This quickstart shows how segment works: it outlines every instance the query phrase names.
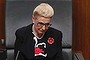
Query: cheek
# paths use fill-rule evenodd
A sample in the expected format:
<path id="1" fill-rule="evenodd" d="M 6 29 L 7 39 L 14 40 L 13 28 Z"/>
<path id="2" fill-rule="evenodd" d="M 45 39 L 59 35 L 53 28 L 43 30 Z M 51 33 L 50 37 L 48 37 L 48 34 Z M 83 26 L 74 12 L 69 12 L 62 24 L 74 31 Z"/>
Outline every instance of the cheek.
<path id="1" fill-rule="evenodd" d="M 35 29 L 37 30 L 41 29 L 37 26 L 35 26 Z"/>
<path id="2" fill-rule="evenodd" d="M 35 28 L 39 28 L 40 27 L 36 24 L 34 24 Z"/>
<path id="3" fill-rule="evenodd" d="M 46 32 L 48 29 L 49 28 L 46 28 Z"/>

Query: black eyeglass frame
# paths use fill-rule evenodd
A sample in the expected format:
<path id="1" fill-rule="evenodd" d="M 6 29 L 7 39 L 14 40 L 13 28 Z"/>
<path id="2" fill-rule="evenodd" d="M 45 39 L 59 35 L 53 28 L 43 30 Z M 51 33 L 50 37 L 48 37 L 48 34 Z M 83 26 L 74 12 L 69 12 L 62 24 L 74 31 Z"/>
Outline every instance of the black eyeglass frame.
<path id="1" fill-rule="evenodd" d="M 44 25 L 47 29 L 48 28 L 53 24 L 49 23 L 44 23 L 36 21 L 36 24 L 40 27 L 42 28 Z"/>

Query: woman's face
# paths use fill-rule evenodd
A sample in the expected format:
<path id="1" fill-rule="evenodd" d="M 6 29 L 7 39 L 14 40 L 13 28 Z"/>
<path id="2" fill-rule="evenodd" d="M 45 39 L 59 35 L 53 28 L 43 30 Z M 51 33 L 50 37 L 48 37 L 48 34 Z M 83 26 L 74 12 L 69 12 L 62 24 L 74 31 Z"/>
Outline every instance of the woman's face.
<path id="1" fill-rule="evenodd" d="M 37 34 L 39 35 L 40 34 L 41 35 L 47 31 L 51 24 L 50 25 L 51 19 L 51 18 L 44 17 L 40 16 L 38 16 L 35 20 L 33 17 L 34 27 L 34 28 Z"/>

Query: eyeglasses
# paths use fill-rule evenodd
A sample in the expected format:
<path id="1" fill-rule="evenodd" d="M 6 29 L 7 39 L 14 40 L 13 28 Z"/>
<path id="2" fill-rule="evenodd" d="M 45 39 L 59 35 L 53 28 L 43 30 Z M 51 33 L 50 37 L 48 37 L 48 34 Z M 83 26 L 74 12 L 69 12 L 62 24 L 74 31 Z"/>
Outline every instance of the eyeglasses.
<path id="1" fill-rule="evenodd" d="M 37 25 L 41 28 L 45 25 L 46 28 L 48 28 L 53 24 L 47 23 L 37 22 Z"/>

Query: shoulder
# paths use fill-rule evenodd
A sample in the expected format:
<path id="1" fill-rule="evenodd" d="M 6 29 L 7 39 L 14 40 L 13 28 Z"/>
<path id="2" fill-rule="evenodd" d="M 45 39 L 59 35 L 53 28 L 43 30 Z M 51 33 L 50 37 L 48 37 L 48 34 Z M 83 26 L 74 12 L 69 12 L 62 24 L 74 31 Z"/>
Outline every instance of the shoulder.
<path id="1" fill-rule="evenodd" d="M 31 24 L 20 28 L 16 30 L 15 34 L 23 34 L 29 30 L 31 30 Z"/>
<path id="2" fill-rule="evenodd" d="M 59 34 L 63 34 L 62 33 L 61 31 L 54 28 L 50 27 L 48 30 L 49 33 L 57 35 Z"/>
<path id="3" fill-rule="evenodd" d="M 54 28 L 50 27 L 48 30 L 47 34 L 53 38 L 54 38 L 57 43 L 61 42 L 63 37 L 63 35 L 61 31 Z"/>
<path id="4" fill-rule="evenodd" d="M 50 27 L 47 32 L 47 36 L 48 35 L 56 39 L 56 40 L 59 39 L 61 40 L 63 36 L 62 37 L 62 32 L 54 28 Z"/>

